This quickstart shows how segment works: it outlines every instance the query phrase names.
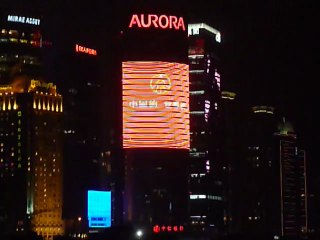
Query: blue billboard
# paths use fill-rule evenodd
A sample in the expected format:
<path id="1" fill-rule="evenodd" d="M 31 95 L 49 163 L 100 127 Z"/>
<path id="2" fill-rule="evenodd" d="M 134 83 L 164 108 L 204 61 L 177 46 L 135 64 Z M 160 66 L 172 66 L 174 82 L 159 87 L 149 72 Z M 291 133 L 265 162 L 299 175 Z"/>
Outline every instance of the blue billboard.
<path id="1" fill-rule="evenodd" d="M 111 192 L 109 191 L 101 191 L 89 190 L 88 193 L 88 223 L 90 228 L 106 228 L 111 226 Z"/>

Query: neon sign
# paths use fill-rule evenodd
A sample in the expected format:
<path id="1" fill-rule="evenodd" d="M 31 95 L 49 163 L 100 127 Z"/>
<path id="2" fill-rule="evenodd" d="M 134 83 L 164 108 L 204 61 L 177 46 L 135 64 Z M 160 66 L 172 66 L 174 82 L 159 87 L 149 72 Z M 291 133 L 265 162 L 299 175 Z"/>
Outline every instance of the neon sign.
<path id="1" fill-rule="evenodd" d="M 155 28 L 170 29 L 181 30 L 185 31 L 185 26 L 183 18 L 181 17 L 172 16 L 162 15 L 159 16 L 154 14 L 149 14 L 145 16 L 145 14 L 133 14 L 131 18 L 130 25 L 129 23 L 129 28 L 137 27 L 140 28 Z"/>
<path id="2" fill-rule="evenodd" d="M 156 61 L 145 62 L 139 61 L 131 61 L 122 63 L 123 76 L 122 82 L 123 96 L 122 94 L 123 109 L 123 148 L 166 148 L 189 149 L 190 145 L 190 137 L 189 132 L 190 128 L 189 119 L 189 88 L 188 65 L 179 63 Z"/>
<path id="3" fill-rule="evenodd" d="M 81 46 L 77 44 L 75 46 L 75 51 L 78 52 L 85 53 L 91 55 L 97 55 L 97 51 L 94 49 L 89 48 Z"/>
<path id="4" fill-rule="evenodd" d="M 23 16 L 8 15 L 7 20 L 9 22 L 13 22 L 24 23 L 34 25 L 40 25 L 40 19 L 27 17 Z"/>
<path id="5" fill-rule="evenodd" d="M 153 232 L 156 233 L 167 232 L 165 233 L 172 232 L 183 232 L 184 230 L 184 226 L 180 225 L 181 226 L 173 225 L 175 226 L 170 225 L 168 226 L 163 226 L 155 225 L 153 228 Z"/>

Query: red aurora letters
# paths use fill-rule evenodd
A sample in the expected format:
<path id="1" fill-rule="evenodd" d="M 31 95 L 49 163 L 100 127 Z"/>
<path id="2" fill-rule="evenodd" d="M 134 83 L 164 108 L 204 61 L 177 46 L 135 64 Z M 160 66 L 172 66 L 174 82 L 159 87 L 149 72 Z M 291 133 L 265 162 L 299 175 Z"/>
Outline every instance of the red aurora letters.
<path id="1" fill-rule="evenodd" d="M 148 15 L 143 14 L 137 15 L 139 14 L 133 14 L 131 18 L 130 25 L 129 23 L 129 28 L 135 28 L 133 27 L 144 28 L 151 28 L 151 27 L 155 28 L 170 29 L 181 30 L 185 31 L 185 26 L 184 21 L 182 17 L 171 16 L 161 15 L 160 16 L 152 14 L 148 14 Z"/>

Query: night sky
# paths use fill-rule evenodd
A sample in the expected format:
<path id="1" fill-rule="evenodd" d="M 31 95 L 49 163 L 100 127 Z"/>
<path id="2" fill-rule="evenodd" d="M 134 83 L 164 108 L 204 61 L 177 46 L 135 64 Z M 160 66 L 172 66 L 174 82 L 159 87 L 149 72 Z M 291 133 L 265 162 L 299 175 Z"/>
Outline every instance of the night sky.
<path id="1" fill-rule="evenodd" d="M 180 0 L 168 1 L 150 0 L 138 1 L 128 0 L 112 1 L 92 0 L 85 3 L 73 0 L 59 1 L 34 1 L 44 9 L 46 13 L 55 19 L 53 29 L 62 36 L 67 33 L 71 38 L 73 34 L 78 36 L 91 34 L 94 42 L 100 40 L 94 38 L 102 32 L 115 31 L 121 22 L 121 14 L 128 10 L 133 3 L 154 2 L 159 5 L 172 4 L 184 11 L 192 22 L 205 22 L 222 32 L 222 45 L 224 53 L 221 57 L 223 64 L 222 82 L 227 90 L 237 91 L 239 101 L 248 106 L 257 105 L 274 105 L 279 115 L 284 116 L 293 123 L 302 146 L 307 150 L 307 156 L 312 174 L 314 177 L 320 166 L 318 162 L 319 154 L 317 150 L 319 143 L 319 119 L 317 115 L 318 104 L 317 100 L 318 80 L 316 61 L 318 57 L 316 53 L 319 28 L 316 19 L 316 8 L 311 1 L 269 0 L 262 1 L 250 0 L 200 0 L 184 1 Z M 9 4 L 19 7 L 23 5 L 32 10 L 36 8 L 27 1 L 12 1 L 1 0 L 0 7 Z"/>

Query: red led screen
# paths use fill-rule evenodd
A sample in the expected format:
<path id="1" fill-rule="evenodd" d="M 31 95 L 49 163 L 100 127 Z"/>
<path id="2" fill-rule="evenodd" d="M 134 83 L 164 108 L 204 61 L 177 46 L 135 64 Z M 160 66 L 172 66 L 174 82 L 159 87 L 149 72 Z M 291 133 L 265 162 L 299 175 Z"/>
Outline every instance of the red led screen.
<path id="1" fill-rule="evenodd" d="M 130 61 L 122 63 L 123 116 L 123 148 L 166 148 L 189 149 L 190 145 L 189 127 L 189 65 L 177 63 L 156 61 L 145 62 L 141 61 Z"/>

